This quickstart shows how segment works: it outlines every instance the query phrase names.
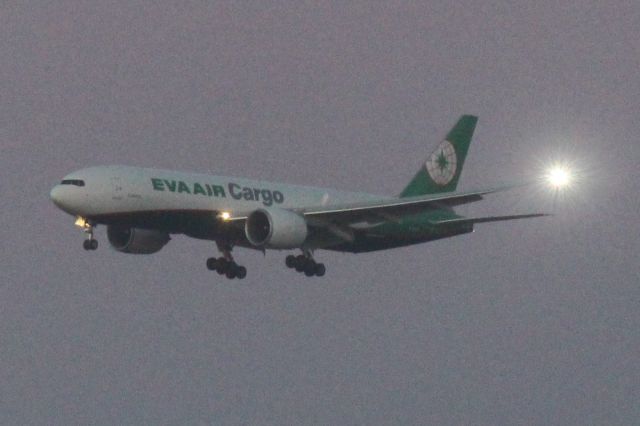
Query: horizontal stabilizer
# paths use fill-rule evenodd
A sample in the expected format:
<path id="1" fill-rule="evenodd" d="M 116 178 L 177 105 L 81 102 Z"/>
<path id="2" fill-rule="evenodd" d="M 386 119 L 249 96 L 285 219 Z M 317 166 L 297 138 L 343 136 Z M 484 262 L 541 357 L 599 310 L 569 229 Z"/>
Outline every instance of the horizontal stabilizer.
<path id="1" fill-rule="evenodd" d="M 465 218 L 453 219 L 437 221 L 432 222 L 433 224 L 438 225 L 451 225 L 470 224 L 502 221 L 522 219 L 532 218 L 539 217 L 551 216 L 550 214 L 542 213 L 536 213 L 532 214 L 515 215 L 503 216 L 497 216 L 474 218 Z"/>

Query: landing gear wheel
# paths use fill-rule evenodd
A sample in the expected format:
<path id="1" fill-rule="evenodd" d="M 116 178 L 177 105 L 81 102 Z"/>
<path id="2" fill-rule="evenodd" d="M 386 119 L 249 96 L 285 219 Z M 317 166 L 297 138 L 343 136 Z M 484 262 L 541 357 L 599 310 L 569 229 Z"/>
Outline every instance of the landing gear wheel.
<path id="1" fill-rule="evenodd" d="M 316 263 L 311 259 L 307 259 L 304 265 L 304 274 L 308 277 L 315 275 L 316 269 Z"/>
<path id="2" fill-rule="evenodd" d="M 221 275 L 226 274 L 226 273 L 230 268 L 229 269 L 230 264 L 226 259 L 222 258 L 220 258 L 216 263 L 216 272 Z"/>
<path id="3" fill-rule="evenodd" d="M 299 255 L 295 257 L 295 263 L 294 267 L 297 272 L 302 272 L 304 271 L 307 258 L 303 255 Z"/>
<path id="4" fill-rule="evenodd" d="M 312 253 L 308 251 L 303 251 L 303 254 L 295 256 L 291 255 L 286 256 L 285 263 L 288 268 L 294 269 L 298 272 L 303 273 L 308 277 L 316 276 L 321 277 L 325 275 L 326 269 L 324 264 L 320 263 L 316 263 L 312 256 Z"/>
<path id="5" fill-rule="evenodd" d="M 207 268 L 212 271 L 216 271 L 220 275 L 225 275 L 227 278 L 232 279 L 236 278 L 240 279 L 244 279 L 247 275 L 247 271 L 246 267 L 239 265 L 232 260 L 229 260 L 223 257 L 217 258 L 207 258 L 206 264 Z"/>
<path id="6" fill-rule="evenodd" d="M 243 279 L 246 277 L 247 271 L 245 267 L 243 266 L 238 266 L 236 270 L 236 275 L 238 279 Z"/>
<path id="7" fill-rule="evenodd" d="M 229 279 L 236 279 L 234 278 L 242 279 L 246 277 L 247 273 L 247 269 L 243 266 L 239 265 L 235 262 L 231 253 L 234 245 L 226 241 L 216 241 L 218 249 L 222 254 L 223 256 L 216 258 L 211 258 L 207 259 L 207 268 L 214 270 L 220 275 L 224 275 Z"/>
<path id="8" fill-rule="evenodd" d="M 321 277 L 325 275 L 326 269 L 324 264 L 323 263 L 319 263 L 315 265 L 315 271 L 314 271 L 316 276 Z"/>
<path id="9" fill-rule="evenodd" d="M 212 257 L 213 258 L 208 258 L 206 262 L 207 269 L 214 271 L 217 269 L 217 265 L 218 263 L 217 259 Z"/>
<path id="10" fill-rule="evenodd" d="M 98 246 L 98 241 L 93 239 L 88 239 L 83 241 L 83 248 L 86 250 L 96 250 Z"/>

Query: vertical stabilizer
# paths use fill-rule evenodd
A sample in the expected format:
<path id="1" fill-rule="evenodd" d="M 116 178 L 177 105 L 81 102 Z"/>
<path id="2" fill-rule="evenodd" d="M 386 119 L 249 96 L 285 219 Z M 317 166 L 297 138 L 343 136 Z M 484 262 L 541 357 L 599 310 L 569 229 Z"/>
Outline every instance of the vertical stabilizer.
<path id="1" fill-rule="evenodd" d="M 463 115 L 449 132 L 445 138 L 430 155 L 411 181 L 401 193 L 399 197 L 405 197 L 455 191 L 459 179 L 478 118 L 470 115 Z"/>

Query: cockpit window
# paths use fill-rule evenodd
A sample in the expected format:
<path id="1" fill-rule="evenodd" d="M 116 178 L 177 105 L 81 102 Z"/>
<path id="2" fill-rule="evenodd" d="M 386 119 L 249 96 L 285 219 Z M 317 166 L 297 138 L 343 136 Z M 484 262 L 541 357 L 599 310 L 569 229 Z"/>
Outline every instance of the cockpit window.
<path id="1" fill-rule="evenodd" d="M 81 187 L 85 185 L 85 184 L 83 180 L 75 179 L 67 179 L 61 181 L 61 185 L 73 185 Z"/>

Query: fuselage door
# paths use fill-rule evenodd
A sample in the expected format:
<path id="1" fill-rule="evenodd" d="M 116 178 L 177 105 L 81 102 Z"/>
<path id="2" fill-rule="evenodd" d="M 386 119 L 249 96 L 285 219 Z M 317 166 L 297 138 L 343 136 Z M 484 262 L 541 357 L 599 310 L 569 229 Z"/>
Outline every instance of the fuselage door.
<path id="1" fill-rule="evenodd" d="M 112 191 L 112 199 L 115 200 L 123 200 L 124 196 L 123 195 L 123 187 L 122 180 L 119 176 L 115 176 L 110 178 L 111 187 Z"/>

